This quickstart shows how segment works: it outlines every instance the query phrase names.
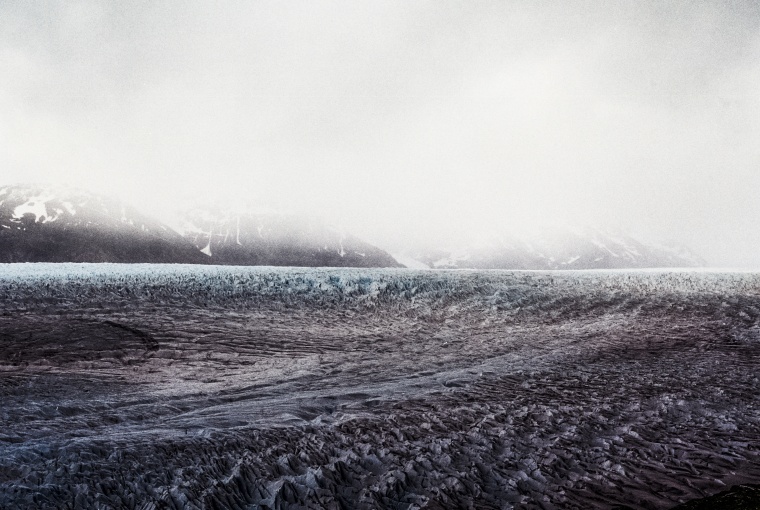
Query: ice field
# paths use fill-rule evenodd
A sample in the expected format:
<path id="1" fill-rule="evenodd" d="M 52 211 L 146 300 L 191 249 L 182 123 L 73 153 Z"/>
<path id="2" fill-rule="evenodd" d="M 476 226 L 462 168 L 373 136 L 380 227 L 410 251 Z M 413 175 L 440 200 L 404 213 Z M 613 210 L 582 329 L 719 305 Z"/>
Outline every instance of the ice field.
<path id="1" fill-rule="evenodd" d="M 760 274 L 735 272 L 645 271 L 534 272 L 530 271 L 450 271 L 87 264 L 0 264 L 0 508 L 200 509 L 249 508 L 441 509 L 446 508 L 667 508 L 760 478 Z"/>

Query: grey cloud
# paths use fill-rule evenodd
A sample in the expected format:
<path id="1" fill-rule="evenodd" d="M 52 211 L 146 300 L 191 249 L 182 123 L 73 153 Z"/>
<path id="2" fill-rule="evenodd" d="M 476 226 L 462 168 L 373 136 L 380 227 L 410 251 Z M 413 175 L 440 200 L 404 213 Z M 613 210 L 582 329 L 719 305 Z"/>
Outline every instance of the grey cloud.
<path id="1" fill-rule="evenodd" d="M 753 2 L 273 2 L 8 2 L 0 4 L 0 103 L 0 171 L 4 180 L 55 180 L 118 193 L 149 210 L 165 208 L 173 197 L 209 193 L 236 195 L 278 207 L 319 213 L 374 241 L 385 244 L 407 239 L 452 237 L 512 225 L 556 220 L 609 224 L 690 244 L 716 265 L 760 265 L 760 230 L 753 228 L 760 215 L 754 192 L 760 185 L 760 95 L 760 8 Z"/>

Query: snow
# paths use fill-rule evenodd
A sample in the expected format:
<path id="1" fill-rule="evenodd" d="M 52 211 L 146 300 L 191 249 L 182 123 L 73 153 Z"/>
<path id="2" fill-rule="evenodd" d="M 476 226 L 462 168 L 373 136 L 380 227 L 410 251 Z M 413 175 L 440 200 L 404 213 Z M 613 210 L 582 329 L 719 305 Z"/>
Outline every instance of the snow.
<path id="1" fill-rule="evenodd" d="M 60 202 L 67 211 L 72 216 L 76 214 L 76 210 L 74 206 L 71 202 L 65 201 Z"/>
<path id="2" fill-rule="evenodd" d="M 403 254 L 392 254 L 392 257 L 401 264 L 410 269 L 431 269 L 428 265 L 410 256 Z"/>
<path id="3" fill-rule="evenodd" d="M 601 249 L 605 250 L 609 253 L 614 257 L 618 258 L 620 256 L 619 255 L 610 249 L 603 243 L 592 237 L 591 241 L 594 245 Z"/>
<path id="4" fill-rule="evenodd" d="M 641 257 L 641 253 L 633 247 L 628 246 L 624 238 L 620 237 L 611 237 L 612 241 L 623 247 L 626 252 L 631 256 L 631 258 Z"/>
<path id="5" fill-rule="evenodd" d="M 64 201 L 60 203 L 65 208 L 51 206 L 51 203 L 55 203 L 57 199 L 57 194 L 55 190 L 46 190 L 41 193 L 28 197 L 24 203 L 14 208 L 12 219 L 18 221 L 26 214 L 31 214 L 35 217 L 35 222 L 48 223 L 58 220 L 64 213 L 64 209 L 71 215 L 75 214 L 75 207 L 69 202 Z"/>
<path id="6" fill-rule="evenodd" d="M 36 196 L 31 198 L 26 202 L 16 207 L 13 212 L 13 219 L 20 220 L 25 214 L 31 214 L 34 216 L 35 222 L 39 221 L 43 223 L 48 220 L 48 214 L 45 202 L 46 198 L 42 196 Z"/>
<path id="7" fill-rule="evenodd" d="M 471 259 L 472 255 L 468 250 L 460 250 L 456 251 L 452 251 L 448 257 L 444 257 L 433 262 L 432 267 L 435 268 L 457 267 L 463 262 Z"/>

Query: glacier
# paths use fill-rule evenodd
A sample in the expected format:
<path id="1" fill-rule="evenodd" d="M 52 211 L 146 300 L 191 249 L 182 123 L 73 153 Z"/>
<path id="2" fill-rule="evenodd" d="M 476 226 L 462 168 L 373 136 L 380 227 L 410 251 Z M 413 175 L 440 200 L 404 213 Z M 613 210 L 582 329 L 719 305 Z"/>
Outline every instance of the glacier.
<path id="1" fill-rule="evenodd" d="M 552 271 L 349 269 L 129 264 L 0 264 L 0 508 L 598 508 L 669 508 L 760 477 L 760 391 L 760 275 L 752 272 L 689 270 Z"/>

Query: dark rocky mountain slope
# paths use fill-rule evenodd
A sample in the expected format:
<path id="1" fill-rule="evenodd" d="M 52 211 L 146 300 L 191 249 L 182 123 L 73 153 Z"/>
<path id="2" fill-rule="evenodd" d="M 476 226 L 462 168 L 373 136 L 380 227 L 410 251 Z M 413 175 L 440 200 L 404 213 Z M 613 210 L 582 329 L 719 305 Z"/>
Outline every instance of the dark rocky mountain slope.
<path id="1" fill-rule="evenodd" d="M 227 265 L 259 265 L 327 267 L 402 267 L 390 254 L 354 236 L 331 228 L 318 219 L 295 215 L 226 210 L 217 206 L 203 209 L 191 209 L 182 213 L 177 224 L 178 230 L 204 254 L 212 264 Z"/>
<path id="2" fill-rule="evenodd" d="M 0 186 L 0 262 L 107 262 L 140 263 L 208 263 L 208 258 L 171 228 L 141 213 L 125 203 L 79 189 L 36 185 Z"/>

